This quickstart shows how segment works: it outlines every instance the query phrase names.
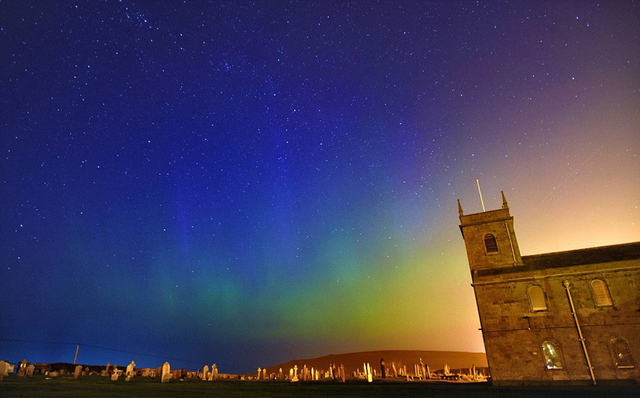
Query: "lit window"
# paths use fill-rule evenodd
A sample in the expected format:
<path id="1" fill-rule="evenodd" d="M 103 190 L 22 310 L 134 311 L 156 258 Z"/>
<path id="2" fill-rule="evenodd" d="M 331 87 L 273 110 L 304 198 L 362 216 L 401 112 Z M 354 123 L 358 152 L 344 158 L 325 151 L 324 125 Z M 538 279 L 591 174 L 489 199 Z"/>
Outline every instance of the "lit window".
<path id="1" fill-rule="evenodd" d="M 484 237 L 485 246 L 486 250 L 487 253 L 498 252 L 498 249 L 496 240 L 494 235 L 490 234 L 486 234 Z"/>
<path id="2" fill-rule="evenodd" d="M 532 311 L 547 311 L 547 306 L 543 289 L 537 285 L 533 285 L 529 287 L 528 291 L 531 308 Z"/>
<path id="3" fill-rule="evenodd" d="M 591 281 L 591 286 L 595 303 L 597 307 L 601 307 L 612 306 L 613 304 L 607 284 L 603 280 L 599 279 L 595 279 Z"/>
<path id="4" fill-rule="evenodd" d="M 544 357 L 546 369 L 563 369 L 563 363 L 560 350 L 557 344 L 551 341 L 544 341 L 542 345 L 542 349 Z"/>
<path id="5" fill-rule="evenodd" d="M 627 343 L 624 339 L 620 338 L 613 338 L 610 342 L 610 346 L 613 357 L 614 363 L 616 367 L 622 369 L 635 367 L 631 352 Z"/>

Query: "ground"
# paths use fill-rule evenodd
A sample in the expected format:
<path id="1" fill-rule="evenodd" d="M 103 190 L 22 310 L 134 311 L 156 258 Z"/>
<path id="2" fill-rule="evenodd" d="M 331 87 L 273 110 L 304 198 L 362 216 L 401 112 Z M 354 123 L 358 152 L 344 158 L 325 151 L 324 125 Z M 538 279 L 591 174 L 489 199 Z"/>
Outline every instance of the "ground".
<path id="1" fill-rule="evenodd" d="M 616 386 L 572 386 L 552 388 L 548 387 L 493 387 L 485 383 L 465 384 L 450 384 L 426 382 L 386 382 L 378 381 L 371 384 L 360 382 L 334 383 L 324 382 L 289 383 L 281 382 L 261 382 L 229 381 L 203 382 L 199 380 L 173 381 L 163 384 L 154 379 L 139 378 L 129 382 L 122 380 L 113 383 L 108 378 L 93 376 L 74 380 L 70 377 L 60 377 L 46 381 L 45 376 L 35 376 L 31 378 L 22 378 L 12 375 L 0 382 L 0 396 L 13 398 L 32 397 L 148 397 L 152 398 L 175 397 L 319 397 L 327 398 L 338 397 L 405 397 L 454 398 L 474 397 L 478 398 L 493 397 L 561 397 L 566 398 L 613 397 L 619 398 L 640 396 L 640 385 Z"/>

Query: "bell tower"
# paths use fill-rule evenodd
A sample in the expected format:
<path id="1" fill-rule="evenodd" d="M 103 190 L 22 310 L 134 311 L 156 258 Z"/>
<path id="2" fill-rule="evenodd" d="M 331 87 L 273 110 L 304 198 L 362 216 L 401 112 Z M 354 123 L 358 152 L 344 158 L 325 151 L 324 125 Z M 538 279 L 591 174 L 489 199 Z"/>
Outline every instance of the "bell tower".
<path id="1" fill-rule="evenodd" d="M 458 205 L 461 231 L 465 244 L 472 275 L 475 276 L 475 271 L 486 269 L 491 269 L 523 265 L 513 225 L 513 218 L 510 214 L 508 204 L 502 191 L 502 208 L 468 215 L 464 215 L 459 198 Z"/>

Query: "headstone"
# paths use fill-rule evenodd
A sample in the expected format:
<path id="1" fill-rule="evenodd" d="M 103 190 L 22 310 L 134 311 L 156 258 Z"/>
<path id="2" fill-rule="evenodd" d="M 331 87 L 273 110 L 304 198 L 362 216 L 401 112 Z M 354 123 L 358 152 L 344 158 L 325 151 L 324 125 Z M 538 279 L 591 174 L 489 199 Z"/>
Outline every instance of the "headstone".
<path id="1" fill-rule="evenodd" d="M 205 365 L 201 374 L 201 378 L 203 381 L 207 381 L 209 378 L 209 369 L 208 365 Z"/>
<path id="2" fill-rule="evenodd" d="M 217 366 L 218 365 L 214 364 L 212 366 L 212 378 L 213 380 L 217 380 L 218 378 L 218 371 Z"/>
<path id="3" fill-rule="evenodd" d="M 26 368 L 26 372 L 25 376 L 30 377 L 32 377 L 34 373 L 35 367 L 33 364 L 29 364 Z"/>
<path id="4" fill-rule="evenodd" d="M 113 368 L 113 372 L 111 376 L 111 380 L 113 381 L 117 381 L 119 377 L 119 372 L 117 368 L 117 364 L 115 364 Z"/>
<path id="5" fill-rule="evenodd" d="M 370 384 L 373 380 L 373 377 L 371 367 L 369 363 L 367 363 L 367 380 Z"/>
<path id="6" fill-rule="evenodd" d="M 169 382 L 169 379 L 170 381 L 172 374 L 171 376 L 170 364 L 167 362 L 166 362 L 162 365 L 161 382 L 164 383 Z"/>
<path id="7" fill-rule="evenodd" d="M 398 377 L 398 375 L 396 367 L 395 362 L 392 362 L 392 368 L 394 376 L 394 377 Z"/>
<path id="8" fill-rule="evenodd" d="M 380 366 L 381 370 L 381 376 L 384 380 L 386 377 L 386 366 L 385 362 L 383 358 L 381 358 Z"/>
<path id="9" fill-rule="evenodd" d="M 262 375 L 262 371 L 261 367 L 258 367 L 257 371 L 257 375 L 256 380 L 260 380 Z"/>
<path id="10" fill-rule="evenodd" d="M 283 380 L 283 372 L 282 368 L 279 368 L 278 375 L 278 377 L 277 375 L 278 380 Z"/>
<path id="11" fill-rule="evenodd" d="M 81 365 L 77 365 L 75 368 L 74 373 L 74 379 L 78 379 L 80 376 L 82 371 L 82 367 Z"/>
<path id="12" fill-rule="evenodd" d="M 126 371 L 126 376 L 129 380 L 134 377 L 134 369 L 136 365 L 134 361 L 133 361 L 127 366 Z"/>
<path id="13" fill-rule="evenodd" d="M 7 372 L 7 363 L 4 361 L 0 361 L 0 381 L 2 381 L 4 377 L 6 372 Z"/>
<path id="14" fill-rule="evenodd" d="M 342 363 L 340 366 L 341 381 L 344 382 L 346 381 L 346 377 L 344 365 Z"/>
<path id="15" fill-rule="evenodd" d="M 267 369 L 265 368 L 263 368 L 262 380 L 267 380 Z"/>
<path id="16" fill-rule="evenodd" d="M 426 369 L 426 374 L 425 374 L 427 379 L 430 379 L 431 378 L 431 374 L 429 366 L 427 364 Z"/>
<path id="17" fill-rule="evenodd" d="M 298 368 L 297 365 L 294 365 L 293 374 L 291 378 L 291 382 L 297 382 L 299 381 L 297 372 Z"/>

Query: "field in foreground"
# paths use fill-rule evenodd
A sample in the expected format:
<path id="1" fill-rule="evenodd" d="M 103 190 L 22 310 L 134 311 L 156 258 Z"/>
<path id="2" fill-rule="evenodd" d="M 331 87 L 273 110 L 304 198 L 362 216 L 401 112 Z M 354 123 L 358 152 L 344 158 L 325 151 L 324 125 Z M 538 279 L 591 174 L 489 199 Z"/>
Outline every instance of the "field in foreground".
<path id="1" fill-rule="evenodd" d="M 375 382 L 370 384 L 361 382 L 349 382 L 342 384 L 330 382 L 313 382 L 299 383 L 231 381 L 203 382 L 199 380 L 175 381 L 164 384 L 152 379 L 136 379 L 130 382 L 122 380 L 113 383 L 107 378 L 93 376 L 75 380 L 65 377 L 46 380 L 44 376 L 35 376 L 31 378 L 22 378 L 12 375 L 0 382 L 0 396 L 16 398 L 47 397 L 147 397 L 151 398 L 176 397 L 320 397 L 328 398 L 337 397 L 428 397 L 432 398 L 497 397 L 512 397 L 537 398 L 541 396 L 570 398 L 607 397 L 636 397 L 640 395 L 640 386 L 624 386 L 620 387 L 600 386 L 572 386 L 555 388 L 543 387 L 493 387 L 485 383 L 465 384 L 451 384 L 427 382 Z"/>

